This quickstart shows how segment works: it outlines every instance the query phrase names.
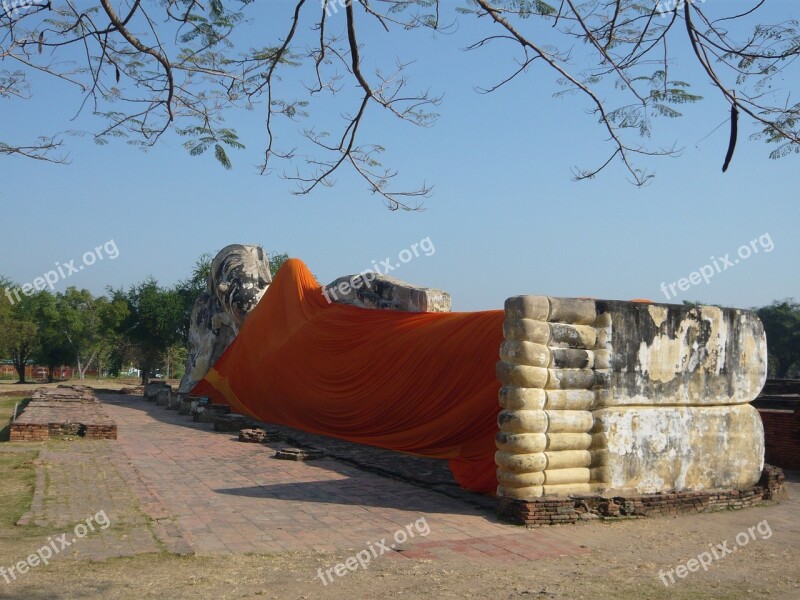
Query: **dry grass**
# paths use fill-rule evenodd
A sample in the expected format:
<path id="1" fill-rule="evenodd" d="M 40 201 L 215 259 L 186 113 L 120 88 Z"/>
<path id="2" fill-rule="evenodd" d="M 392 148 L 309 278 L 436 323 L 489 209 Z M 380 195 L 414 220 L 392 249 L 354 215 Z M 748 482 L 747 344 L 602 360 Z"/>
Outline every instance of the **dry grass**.
<path id="1" fill-rule="evenodd" d="M 10 425 L 14 412 L 15 407 L 17 407 L 17 414 L 21 413 L 27 403 L 27 399 L 20 397 L 11 396 L 13 397 L 0 397 L 0 442 L 7 442 L 9 439 Z"/>
<path id="2" fill-rule="evenodd" d="M 800 598 L 800 583 L 795 566 L 800 546 L 799 502 L 793 496 L 782 504 L 720 514 L 615 523 L 591 523 L 568 528 L 575 540 L 590 546 L 591 553 L 577 557 L 562 556 L 506 565 L 489 565 L 462 557 L 433 561 L 377 560 L 366 569 L 352 572 L 325 586 L 317 577 L 317 568 L 327 569 L 347 556 L 309 552 L 272 555 L 180 556 L 157 553 L 97 562 L 78 561 L 65 556 L 37 568 L 8 585 L 0 578 L 0 597 L 30 600 L 57 598 L 167 598 L 182 599 L 213 598 L 336 599 L 405 597 L 409 598 L 584 599 L 610 598 L 623 600 Z M 0 443 L 0 568 L 22 560 L 56 531 L 34 526 L 18 527 L 14 524 L 30 505 L 35 477 L 34 460 L 42 444 Z M 762 519 L 769 519 L 776 534 L 714 564 L 707 573 L 698 572 L 666 589 L 658 578 L 659 570 L 683 563 L 713 542 L 724 540 Z M 13 403 L 0 399 L 0 411 L 13 410 Z M 792 493 L 800 493 L 800 485 L 794 482 Z"/>
<path id="3" fill-rule="evenodd" d="M 38 454 L 38 449 L 31 449 L 30 451 L 14 452 L 8 452 L 0 451 L 0 540 L 4 533 L 14 527 L 16 522 L 29 508 L 33 494 L 35 481 L 35 467 L 33 463 Z"/>

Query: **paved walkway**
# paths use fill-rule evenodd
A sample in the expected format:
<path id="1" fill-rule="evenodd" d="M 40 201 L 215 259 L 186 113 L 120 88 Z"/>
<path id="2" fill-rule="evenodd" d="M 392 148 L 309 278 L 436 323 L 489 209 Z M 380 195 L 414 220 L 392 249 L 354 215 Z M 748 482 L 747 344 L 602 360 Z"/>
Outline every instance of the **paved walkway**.
<path id="1" fill-rule="evenodd" d="M 489 562 L 524 561 L 551 555 L 578 555 L 589 550 L 570 541 L 570 530 L 560 528 L 528 530 L 498 522 L 493 514 L 442 494 L 365 471 L 330 459 L 302 462 L 277 460 L 271 457 L 281 444 L 264 445 L 240 443 L 234 434 L 212 432 L 212 425 L 194 423 L 187 418 L 133 396 L 103 396 L 107 412 L 118 423 L 119 441 L 110 444 L 113 464 L 139 499 L 143 512 L 165 527 L 174 522 L 178 531 L 156 532 L 172 550 L 181 550 L 181 541 L 196 554 L 256 552 L 265 553 L 299 550 L 349 552 L 361 550 L 382 541 L 397 548 L 385 556 L 396 559 L 445 557 L 453 552 Z M 397 532 L 411 526 L 407 541 Z"/>
<path id="2" fill-rule="evenodd" d="M 347 450 L 321 438 L 313 441 L 346 458 L 299 462 L 276 460 L 272 456 L 283 444 L 258 445 L 239 442 L 234 434 L 213 432 L 211 424 L 199 424 L 138 397 L 109 395 L 102 398 L 107 412 L 118 424 L 119 440 L 52 442 L 43 447 L 38 463 L 36 491 L 31 509 L 19 523 L 45 526 L 44 536 L 68 533 L 73 544 L 59 555 L 100 560 L 111 557 L 162 551 L 210 555 L 236 553 L 277 553 L 287 551 L 329 551 L 343 555 L 371 549 L 392 548 L 382 555 L 385 560 L 440 559 L 458 556 L 492 564 L 522 563 L 556 555 L 576 556 L 601 547 L 607 533 L 604 528 L 555 527 L 530 530 L 498 522 L 493 513 L 466 497 L 455 497 L 440 470 L 421 463 L 419 479 L 445 493 L 384 475 L 395 465 L 384 455 L 377 457 L 378 474 L 366 468 L 371 450 L 362 448 Z M 775 531 L 796 532 L 797 498 L 791 498 L 781 508 L 714 514 L 714 526 L 739 531 L 742 523 L 768 516 Z M 75 541 L 75 526 L 94 516 L 95 530 Z M 98 529 L 100 511 L 108 518 L 109 527 Z M 414 470 L 406 463 L 399 471 Z"/>
<path id="3" fill-rule="evenodd" d="M 68 544 L 65 548 L 58 540 L 55 547 L 67 557 L 100 560 L 116 556 L 129 556 L 166 550 L 177 553 L 191 553 L 190 549 L 180 533 L 174 520 L 160 515 L 160 520 L 153 521 L 140 509 L 141 501 L 135 490 L 139 484 L 138 475 L 123 458 L 114 441 L 73 441 L 56 443 L 42 449 L 36 461 L 37 471 L 35 491 L 30 510 L 18 521 L 17 525 L 35 525 L 46 528 L 49 538 L 57 540 L 65 533 Z M 48 540 L 42 539 L 42 544 L 47 546 Z"/>

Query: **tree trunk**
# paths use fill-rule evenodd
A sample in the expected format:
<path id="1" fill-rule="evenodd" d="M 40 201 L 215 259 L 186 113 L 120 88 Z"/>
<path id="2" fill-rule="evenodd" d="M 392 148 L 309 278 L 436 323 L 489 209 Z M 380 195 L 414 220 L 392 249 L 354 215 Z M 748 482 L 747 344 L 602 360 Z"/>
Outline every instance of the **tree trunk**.
<path id="1" fill-rule="evenodd" d="M 51 366 L 48 366 L 48 373 L 47 377 L 48 383 L 53 383 L 54 381 L 54 371 L 55 367 Z"/>
<path id="2" fill-rule="evenodd" d="M 81 362 L 79 357 L 78 361 L 79 373 L 79 379 L 84 380 L 86 374 L 97 356 L 97 350 L 95 350 L 89 358 L 86 363 L 84 367 L 81 367 Z"/>
<path id="3" fill-rule="evenodd" d="M 775 364 L 775 377 L 778 379 L 785 379 L 790 366 L 787 361 L 781 360 L 776 357 Z"/>
<path id="4" fill-rule="evenodd" d="M 18 383 L 22 384 L 26 384 L 25 376 L 26 360 L 20 360 L 15 358 L 13 359 L 14 367 L 17 372 L 18 376 Z"/>

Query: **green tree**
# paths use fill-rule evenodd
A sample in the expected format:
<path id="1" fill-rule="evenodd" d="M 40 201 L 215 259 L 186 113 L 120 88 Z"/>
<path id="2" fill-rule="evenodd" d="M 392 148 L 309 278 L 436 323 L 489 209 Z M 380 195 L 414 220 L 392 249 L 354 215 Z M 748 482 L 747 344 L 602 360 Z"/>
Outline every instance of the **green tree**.
<path id="1" fill-rule="evenodd" d="M 167 289 L 160 287 L 153 278 L 149 278 L 131 288 L 126 292 L 118 291 L 113 293 L 115 301 L 124 297 L 127 302 L 128 314 L 120 325 L 120 332 L 129 344 L 129 351 L 142 373 L 142 382 L 147 384 L 151 370 L 162 363 L 166 352 L 175 344 L 183 339 L 186 326 L 185 313 L 185 299 L 177 288 Z"/>
<path id="2" fill-rule="evenodd" d="M 11 318 L 12 310 L 11 300 L 5 292 L 13 287 L 13 282 L 0 274 L 0 332 L 2 332 L 4 323 L 5 323 Z M 7 342 L 1 334 L 0 337 L 0 360 L 6 359 L 8 357 L 7 350 Z"/>
<path id="3" fill-rule="evenodd" d="M 79 378 L 84 379 L 88 370 L 95 364 L 100 377 L 103 362 L 111 362 L 111 356 L 121 340 L 118 328 L 127 313 L 127 302 L 110 301 L 103 296 L 96 298 L 88 291 L 70 287 L 64 293 L 52 294 L 46 291 L 38 292 L 30 298 L 31 314 L 33 320 L 37 325 L 38 344 L 33 359 L 48 368 L 48 380 L 53 381 L 55 368 L 62 365 L 77 365 Z"/>
<path id="4" fill-rule="evenodd" d="M 62 294 L 58 294 L 57 303 L 61 318 L 61 327 L 64 338 L 74 353 L 80 379 L 84 379 L 88 370 L 100 351 L 100 342 L 103 332 L 97 302 L 91 293 L 87 290 L 79 290 L 74 287 L 70 287 Z"/>
<path id="5" fill-rule="evenodd" d="M 549 2 L 542 0 L 339 0 L 268 2 L 249 0 L 180 0 L 122 3 L 103 0 L 89 6 L 65 0 L 51 0 L 8 12 L 0 22 L 0 98 L 19 103 L 31 98 L 33 84 L 46 77 L 77 88 L 85 97 L 79 108 L 89 107 L 103 120 L 93 137 L 100 144 L 122 137 L 145 148 L 154 145 L 170 128 L 186 138 L 185 147 L 193 157 L 210 153 L 224 168 L 232 168 L 229 150 L 244 148 L 236 131 L 225 126 L 224 117 L 229 110 L 261 108 L 266 125 L 260 173 L 273 172 L 277 160 L 291 166 L 285 177 L 296 184 L 295 193 L 304 194 L 330 183 L 337 170 L 349 169 L 392 208 L 411 208 L 432 189 L 424 184 L 414 189 L 393 189 L 396 171 L 381 164 L 382 145 L 361 138 L 381 128 L 366 124 L 379 111 L 420 127 L 434 124 L 442 96 L 427 90 L 428 81 L 413 89 L 401 46 L 412 43 L 409 30 L 420 29 L 446 33 L 468 19 L 480 28 L 468 50 L 478 52 L 494 46 L 508 53 L 507 65 L 499 64 L 495 78 L 477 90 L 488 94 L 521 77 L 549 78 L 561 88 L 556 95 L 575 94 L 585 102 L 587 125 L 598 126 L 609 150 L 592 167 L 573 170 L 576 179 L 591 179 L 612 163 L 621 166 L 638 186 L 653 177 L 642 165 L 655 156 L 675 156 L 680 151 L 649 140 L 657 120 L 680 117 L 685 106 L 703 99 L 690 84 L 700 82 L 722 101 L 731 126 L 727 166 L 738 135 L 738 114 L 750 120 L 752 136 L 772 145 L 771 159 L 800 152 L 800 106 L 797 102 L 800 43 L 793 4 L 751 0 L 749 7 L 733 2 L 598 0 Z M 0 153 L 59 161 L 60 134 L 47 132 L 37 140 L 0 143 Z M 248 47 L 243 37 L 266 20 L 286 28 L 259 47 Z M 298 133 L 295 121 L 312 118 L 317 107 L 341 101 L 340 120 L 313 122 Z M 765 11 L 785 9 L 768 23 Z M 392 47 L 391 56 L 374 56 L 383 47 Z M 552 118 L 551 110 L 523 118 Z"/>
<path id="6" fill-rule="evenodd" d="M 211 271 L 211 263 L 213 259 L 212 255 L 208 253 L 204 253 L 197 259 L 191 275 L 188 279 L 179 281 L 174 290 L 181 302 L 183 315 L 182 320 L 180 345 L 184 346 L 188 346 L 188 333 L 190 325 L 191 315 L 195 302 L 202 294 L 207 292 L 208 285 L 208 281 Z"/>
<path id="7" fill-rule="evenodd" d="M 122 365 L 121 357 L 124 355 L 125 341 L 120 331 L 123 324 L 129 313 L 129 306 L 126 300 L 115 298 L 112 294 L 110 298 L 100 297 L 96 299 L 94 308 L 98 321 L 98 328 L 92 343 L 95 350 L 98 378 L 102 375 L 104 365 L 112 375 L 118 375 Z"/>
<path id="8" fill-rule="evenodd" d="M 63 365 L 73 365 L 76 361 L 76 353 L 65 332 L 66 324 L 59 297 L 53 295 L 47 291 L 40 291 L 31 298 L 32 317 L 37 325 L 37 343 L 33 358 L 36 363 L 46 366 L 48 370 L 48 382 L 54 381 L 54 369 Z"/>
<path id="9" fill-rule="evenodd" d="M 289 255 L 286 253 L 275 253 L 269 255 L 269 266 L 271 274 L 274 278 L 281 266 L 289 259 Z"/>
<path id="10" fill-rule="evenodd" d="M 770 305 L 761 308 L 756 311 L 764 326 L 767 339 L 770 369 L 770 374 L 777 378 L 786 378 L 793 374 L 797 375 L 800 370 L 800 304 L 791 299 L 780 301 L 775 301 Z"/>
<path id="11" fill-rule="evenodd" d="M 203 253 L 197 260 L 193 269 L 190 279 L 185 282 L 184 287 L 191 290 L 192 294 L 198 296 L 207 290 L 208 280 L 211 273 L 211 265 L 213 258 L 212 254 L 208 253 Z"/>
<path id="12" fill-rule="evenodd" d="M 19 383 L 26 383 L 25 374 L 25 369 L 37 348 L 37 328 L 34 322 L 27 320 L 18 320 L 14 319 L 6 323 L 2 330 L 0 330 L 0 335 L 6 339 L 6 346 L 7 350 L 10 354 L 14 367 L 18 373 Z"/>
<path id="13" fill-rule="evenodd" d="M 17 373 L 19 383 L 25 383 L 25 370 L 28 363 L 38 348 L 38 331 L 30 297 L 23 296 L 20 302 L 11 302 L 7 297 L 0 301 L 0 356 L 9 357 Z M 8 280 L 1 278 L 2 291 L 5 298 L 5 290 L 12 285 Z"/>
<path id="14" fill-rule="evenodd" d="M 166 367 L 167 377 L 178 378 L 183 377 L 185 361 L 188 355 L 188 338 L 191 325 L 191 317 L 194 306 L 198 298 L 208 291 L 208 280 L 211 273 L 211 264 L 214 256 L 209 253 L 204 253 L 197 260 L 188 279 L 180 281 L 173 290 L 180 302 L 182 312 L 179 338 L 168 348 L 167 353 Z"/>

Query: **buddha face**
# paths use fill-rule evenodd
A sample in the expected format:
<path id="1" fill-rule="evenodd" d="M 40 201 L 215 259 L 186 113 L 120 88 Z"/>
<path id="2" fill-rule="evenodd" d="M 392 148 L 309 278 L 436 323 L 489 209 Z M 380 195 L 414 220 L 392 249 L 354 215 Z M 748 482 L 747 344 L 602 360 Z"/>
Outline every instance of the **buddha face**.
<path id="1" fill-rule="evenodd" d="M 243 323 L 248 314 L 259 302 L 272 280 L 267 256 L 259 246 L 237 244 L 228 246 L 218 253 L 212 262 L 209 284 L 209 293 L 217 298 L 226 313 L 230 315 L 238 329 Z"/>

